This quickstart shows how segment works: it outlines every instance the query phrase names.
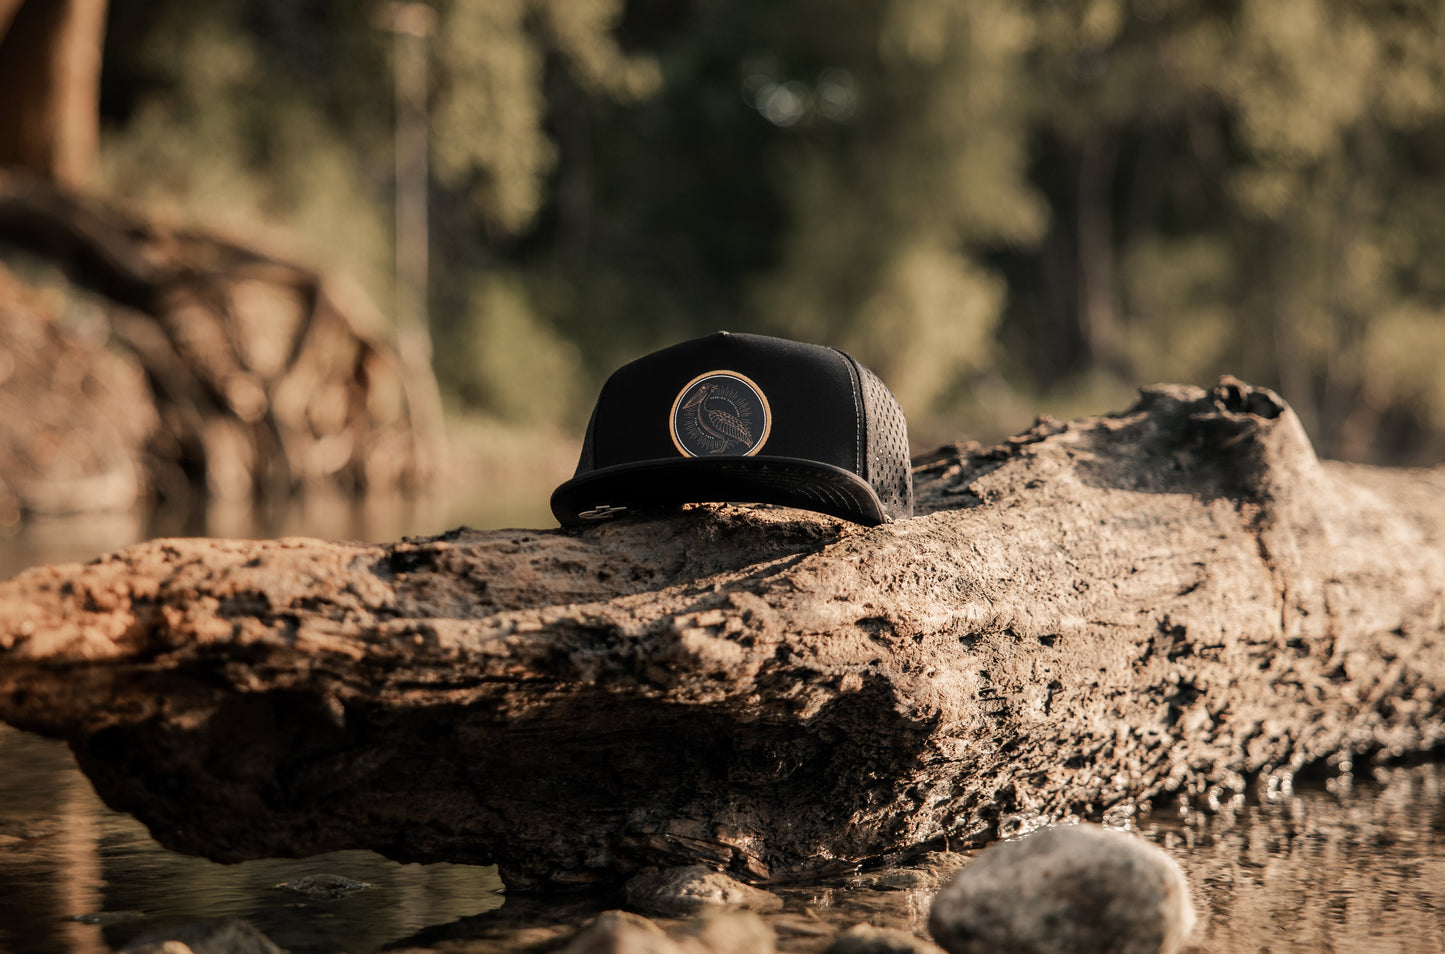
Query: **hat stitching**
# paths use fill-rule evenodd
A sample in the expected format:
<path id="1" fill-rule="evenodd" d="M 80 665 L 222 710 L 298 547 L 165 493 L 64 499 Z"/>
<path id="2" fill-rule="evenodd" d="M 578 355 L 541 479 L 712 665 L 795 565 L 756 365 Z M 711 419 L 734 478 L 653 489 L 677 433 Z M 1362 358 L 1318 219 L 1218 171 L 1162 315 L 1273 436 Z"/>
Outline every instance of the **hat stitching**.
<path id="1" fill-rule="evenodd" d="M 866 433 L 862 400 L 862 383 L 856 360 L 850 355 L 837 349 L 829 349 L 845 358 L 853 384 L 853 395 L 855 411 L 855 471 L 867 480 L 863 455 Z"/>

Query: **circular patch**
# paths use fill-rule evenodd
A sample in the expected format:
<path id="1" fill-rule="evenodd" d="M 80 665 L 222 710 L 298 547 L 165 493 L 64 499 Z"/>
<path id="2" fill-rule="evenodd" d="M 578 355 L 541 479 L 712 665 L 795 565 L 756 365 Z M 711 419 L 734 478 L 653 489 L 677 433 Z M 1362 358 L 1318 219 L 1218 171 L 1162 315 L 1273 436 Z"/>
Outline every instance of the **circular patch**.
<path id="1" fill-rule="evenodd" d="M 672 439 L 679 452 L 688 457 L 727 455 L 751 456 L 757 453 L 766 441 L 771 427 L 770 409 L 766 398 L 756 384 L 744 375 L 729 371 L 713 371 L 697 376 L 681 390 L 673 404 L 670 421 Z"/>

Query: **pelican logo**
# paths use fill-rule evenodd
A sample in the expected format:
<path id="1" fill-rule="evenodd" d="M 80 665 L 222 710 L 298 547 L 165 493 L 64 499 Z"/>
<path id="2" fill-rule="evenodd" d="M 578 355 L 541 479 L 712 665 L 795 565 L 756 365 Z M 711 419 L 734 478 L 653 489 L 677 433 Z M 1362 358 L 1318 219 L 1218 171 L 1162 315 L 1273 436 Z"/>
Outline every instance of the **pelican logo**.
<path id="1" fill-rule="evenodd" d="M 681 390 L 674 402 L 671 413 L 671 435 L 676 448 L 686 457 L 725 455 L 752 456 L 758 452 L 766 441 L 771 427 L 770 409 L 766 398 L 756 384 L 744 375 L 730 371 L 713 371 L 697 376 Z"/>

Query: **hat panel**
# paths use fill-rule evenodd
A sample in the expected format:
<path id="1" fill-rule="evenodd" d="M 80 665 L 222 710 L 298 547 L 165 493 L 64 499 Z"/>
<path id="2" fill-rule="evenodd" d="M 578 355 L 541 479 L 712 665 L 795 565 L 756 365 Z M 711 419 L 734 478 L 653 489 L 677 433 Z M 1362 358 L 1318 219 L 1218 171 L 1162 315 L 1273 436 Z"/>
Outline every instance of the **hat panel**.
<path id="1" fill-rule="evenodd" d="M 874 373 L 859 364 L 859 373 L 866 424 L 867 470 L 865 477 L 875 489 L 886 513 L 893 518 L 912 517 L 913 499 L 911 458 L 905 415 L 893 394 Z"/>
<path id="2" fill-rule="evenodd" d="M 592 424 L 592 465 L 599 468 L 638 461 L 676 458 L 684 455 L 674 437 L 674 414 L 686 414 L 678 402 L 683 392 L 700 377 L 723 371 L 741 376 L 755 385 L 765 402 L 767 419 L 750 422 L 769 436 L 756 454 L 818 460 L 862 474 L 859 453 L 861 418 L 848 359 L 828 348 L 751 335 L 719 334 L 684 343 L 640 358 L 616 372 L 604 387 Z"/>

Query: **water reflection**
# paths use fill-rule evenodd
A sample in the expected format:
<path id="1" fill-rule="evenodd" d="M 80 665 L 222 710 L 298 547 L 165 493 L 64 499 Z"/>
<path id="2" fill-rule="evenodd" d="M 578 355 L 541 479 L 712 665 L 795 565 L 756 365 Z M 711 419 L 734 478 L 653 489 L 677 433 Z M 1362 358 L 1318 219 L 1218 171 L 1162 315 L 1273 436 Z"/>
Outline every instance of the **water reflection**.
<path id="1" fill-rule="evenodd" d="M 87 954 L 107 952 L 144 933 L 169 925 L 223 917 L 244 917 L 290 952 L 370 951 L 426 928 L 495 909 L 504 899 L 495 869 L 448 865 L 402 866 L 368 852 L 338 852 L 303 860 L 263 860 L 227 867 L 160 849 L 137 821 L 104 808 L 63 745 L 0 726 L 0 953 L 65 952 Z M 545 492 L 531 486 L 525 491 L 459 497 L 442 491 L 420 498 L 310 495 L 285 504 L 255 508 L 212 504 L 202 511 L 116 514 L 34 520 L 0 534 L 0 581 L 37 564 L 83 561 L 145 539 L 161 536 L 268 538 L 294 535 L 377 542 L 440 532 L 459 525 L 554 527 Z M 336 901 L 310 901 L 274 886 L 320 871 L 372 883 L 376 888 Z"/>
<path id="2" fill-rule="evenodd" d="M 301 860 L 262 860 L 227 866 L 163 850 L 134 819 L 103 807 L 63 746 L 0 725 L 0 950 L 16 954 L 107 952 L 148 931 L 215 918 L 245 918 L 292 954 L 371 951 L 424 929 L 499 908 L 505 898 L 495 868 L 453 865 L 401 865 L 366 851 L 335 852 Z M 276 888 L 278 884 L 321 871 L 373 884 L 374 888 L 334 901 L 316 901 Z"/>
<path id="3" fill-rule="evenodd" d="M 1215 817 L 1146 824 L 1143 832 L 1172 850 L 1191 878 L 1201 919 L 1198 938 L 1207 951 L 1285 954 L 1420 954 L 1445 950 L 1445 766 L 1427 764 L 1408 768 L 1378 769 L 1365 779 L 1344 775 L 1309 787 L 1293 796 L 1281 796 Z"/>
<path id="4" fill-rule="evenodd" d="M 256 505 L 216 501 L 192 510 L 178 509 L 35 519 L 0 531 L 0 580 L 7 580 L 30 566 L 84 561 L 149 538 L 206 536 L 240 539 L 268 539 L 289 536 L 385 543 L 410 536 L 438 534 L 464 524 L 478 530 L 503 527 L 550 528 L 558 526 L 548 506 L 551 483 L 544 482 L 488 488 L 488 493 L 456 494 L 441 488 L 422 496 L 374 495 L 362 497 L 316 492 L 287 501 Z"/>
<path id="5" fill-rule="evenodd" d="M 1186 954 L 1437 954 L 1445 950 L 1445 765 L 1431 764 L 1378 770 L 1367 778 L 1345 776 L 1301 785 L 1298 791 L 1210 815 L 1196 812 L 1184 818 L 1151 816 L 1135 828 L 1165 849 L 1180 863 L 1190 881 L 1199 922 Z M 885 873 L 838 883 L 784 890 L 790 908 L 778 926 L 781 936 L 807 923 L 797 916 L 807 912 L 841 928 L 861 921 L 926 935 L 927 916 L 936 887 L 925 877 L 916 884 Z M 824 947 L 798 938 L 780 949 L 801 951 Z"/>
<path id="6" fill-rule="evenodd" d="M 580 908 L 516 898 L 506 905 L 495 869 L 447 865 L 399 865 L 364 851 L 338 852 L 303 860 L 261 860 L 228 867 L 166 851 L 155 844 L 136 821 L 101 806 L 63 745 L 0 726 L 0 951 L 103 953 L 157 927 L 220 917 L 245 917 L 293 954 L 373 951 L 406 938 L 409 951 L 473 940 L 497 951 L 524 950 L 542 938 L 561 938 L 587 915 Z M 1200 918 L 1194 954 L 1437 954 L 1445 942 L 1445 765 L 1379 770 L 1369 777 L 1300 786 L 1295 793 L 1209 815 L 1147 818 L 1138 829 L 1174 855 L 1189 876 Z M 821 951 L 836 931 L 861 921 L 923 934 L 936 883 L 933 872 L 892 871 L 824 884 L 779 889 L 788 907 L 770 918 L 782 951 Z M 276 889 L 277 884 L 320 871 L 369 882 L 377 887 L 336 901 L 313 901 Z M 594 909 L 616 899 L 591 899 Z"/>

